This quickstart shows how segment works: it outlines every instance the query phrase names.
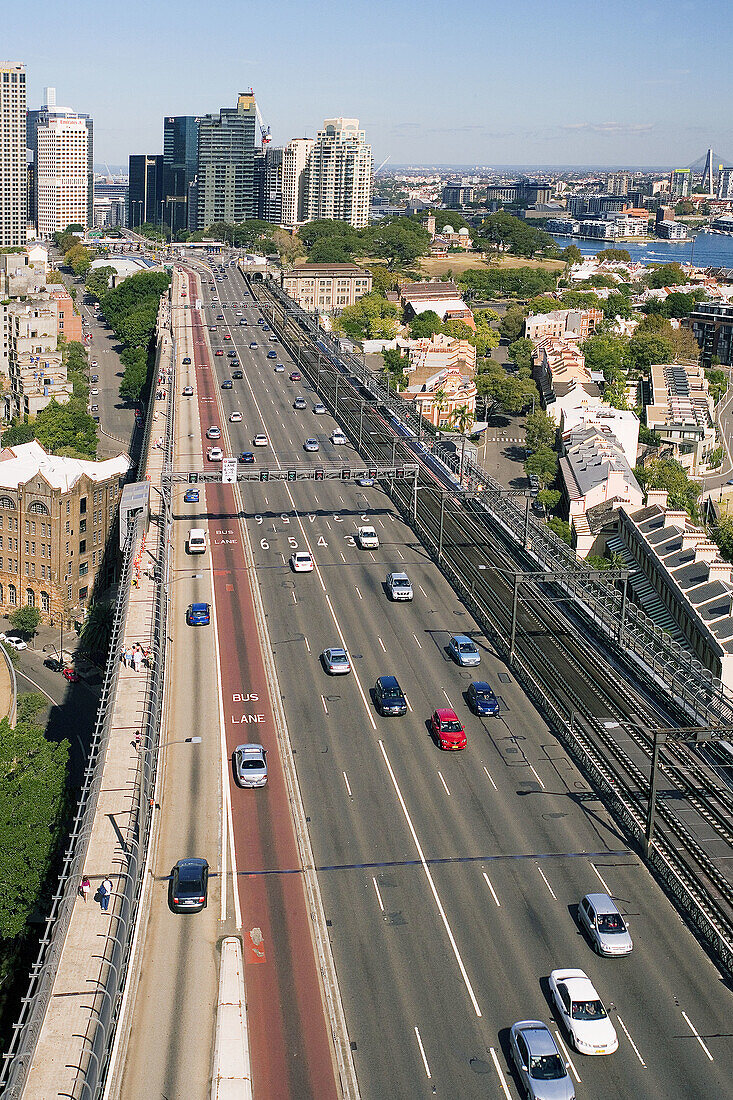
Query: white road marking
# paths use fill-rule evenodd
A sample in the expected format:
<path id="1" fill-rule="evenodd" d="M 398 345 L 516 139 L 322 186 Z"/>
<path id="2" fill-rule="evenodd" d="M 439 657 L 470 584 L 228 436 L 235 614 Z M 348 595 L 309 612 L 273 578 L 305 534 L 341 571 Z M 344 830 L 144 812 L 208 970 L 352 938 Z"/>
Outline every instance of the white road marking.
<path id="1" fill-rule="evenodd" d="M 689 1027 L 691 1031 L 701 1046 L 710 1061 L 714 1060 L 710 1051 L 700 1035 L 690 1020 L 686 1013 L 682 1010 L 682 1015 Z"/>
<path id="2" fill-rule="evenodd" d="M 495 902 L 497 907 L 500 907 L 500 902 L 486 872 L 483 872 L 483 876 Z"/>
<path id="3" fill-rule="evenodd" d="M 442 689 L 442 692 L 450 708 L 453 709 L 451 701 L 448 695 L 445 690 L 446 689 Z"/>
<path id="4" fill-rule="evenodd" d="M 557 900 L 556 896 L 545 875 L 540 866 L 537 867 L 537 868 L 551 895 L 554 900 Z"/>
<path id="5" fill-rule="evenodd" d="M 404 560 L 404 558 L 402 553 L 399 548 L 395 548 L 395 552 L 397 553 L 400 558 L 400 559 Z"/>
<path id="6" fill-rule="evenodd" d="M 364 599 L 363 598 L 358 586 L 355 586 L 355 589 L 360 600 Z"/>
<path id="7" fill-rule="evenodd" d="M 494 1064 L 502 1089 L 507 1100 L 511 1100 L 511 1095 L 503 1072 L 500 1065 L 495 1049 L 492 1047 L 490 1051 Z"/>
<path id="8" fill-rule="evenodd" d="M 374 887 L 377 897 L 380 909 L 384 914 L 384 908 L 381 896 L 375 875 L 372 879 Z"/>
<path id="9" fill-rule="evenodd" d="M 590 865 L 592 869 L 604 887 L 609 896 L 612 896 L 610 888 L 595 865 L 591 860 Z"/>
<path id="10" fill-rule="evenodd" d="M 417 1025 L 414 1029 L 419 1047 L 423 1062 L 427 1078 L 431 1080 L 431 1074 L 421 1037 Z"/>
<path id="11" fill-rule="evenodd" d="M 407 706 L 411 713 L 413 709 L 410 702 L 408 697 L 405 694 L 405 699 Z"/>
<path id="12" fill-rule="evenodd" d="M 383 651 L 386 652 L 386 648 L 381 638 L 378 635 L 377 639 Z"/>
<path id="13" fill-rule="evenodd" d="M 620 1015 L 617 1014 L 617 1019 L 626 1035 L 642 1067 L 647 1068 L 645 1063 L 636 1045 L 632 1039 L 626 1026 Z M 713 1060 L 712 1056 L 700 1037 L 692 1026 L 683 1011 L 682 1015 L 686 1018 L 689 1025 L 700 1042 L 711 1061 Z"/>
<path id="14" fill-rule="evenodd" d="M 356 683 L 372 728 L 376 731 L 376 724 L 359 677 L 352 663 L 352 675 Z M 326 600 L 342 645 L 345 650 L 349 651 L 339 622 L 337 618 L 329 595 L 326 593 Z"/>
<path id="15" fill-rule="evenodd" d="M 538 774 L 533 765 L 529 764 L 530 769 L 535 776 L 542 789 L 546 789 L 545 785 Z"/>
<path id="16" fill-rule="evenodd" d="M 443 776 L 441 771 L 438 769 L 438 775 L 445 790 L 450 797 L 450 791 Z"/>
<path id="17" fill-rule="evenodd" d="M 343 552 L 340 552 L 341 559 L 343 563 L 346 563 L 346 560 L 344 555 Z"/>
<path id="18" fill-rule="evenodd" d="M 496 785 L 486 766 L 483 766 L 483 769 L 492 786 L 495 791 L 498 789 Z"/>
<path id="19" fill-rule="evenodd" d="M 329 714 L 325 698 L 323 694 L 321 694 L 321 698 L 324 711 L 327 716 Z"/>
<path id="20" fill-rule="evenodd" d="M 422 646 L 416 634 L 413 631 L 413 636 L 419 648 L 422 649 Z"/>
<path id="21" fill-rule="evenodd" d="M 285 565 L 286 560 L 284 554 L 281 553 L 282 564 Z"/>
<path id="22" fill-rule="evenodd" d="M 569 1052 L 565 1044 L 559 1031 L 556 1028 L 555 1032 L 555 1036 L 564 1056 L 572 1071 L 578 1083 L 580 1083 L 581 1079 L 570 1056 Z"/>
<path id="23" fill-rule="evenodd" d="M 427 594 L 422 586 L 423 585 L 418 584 L 418 586 L 422 594 L 427 598 Z"/>
<path id="24" fill-rule="evenodd" d="M 325 520 L 326 526 L 327 526 L 329 530 L 331 530 L 331 526 L 329 521 L 327 520 Z"/>
<path id="25" fill-rule="evenodd" d="M 344 778 L 347 790 L 350 798 L 353 798 L 353 796 L 347 775 L 345 771 L 342 772 Z"/>
<path id="26" fill-rule="evenodd" d="M 432 894 L 450 943 L 475 1012 L 478 1018 L 482 1018 L 482 1013 L 469 978 L 446 914 L 413 824 L 382 740 L 380 739 L 378 743 L 404 815 Z"/>
<path id="27" fill-rule="evenodd" d="M 297 604 L 297 597 L 295 592 L 293 589 L 292 594 L 294 602 L 295 603 Z"/>
<path id="28" fill-rule="evenodd" d="M 308 654 L 309 653 L 311 652 L 310 646 L 308 640 L 306 636 L 304 636 L 304 640 Z"/>

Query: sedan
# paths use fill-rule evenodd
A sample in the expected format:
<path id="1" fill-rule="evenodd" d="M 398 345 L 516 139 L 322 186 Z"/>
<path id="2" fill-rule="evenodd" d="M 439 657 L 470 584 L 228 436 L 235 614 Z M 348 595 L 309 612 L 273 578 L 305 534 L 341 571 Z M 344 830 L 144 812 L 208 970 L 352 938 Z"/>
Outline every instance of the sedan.
<path id="1" fill-rule="evenodd" d="M 207 457 L 208 461 L 214 462 L 223 460 L 223 452 L 221 448 L 217 447 L 212 447 L 207 449 Z"/>
<path id="2" fill-rule="evenodd" d="M 208 439 L 219 439 L 221 436 L 220 427 L 213 425 L 208 428 L 206 435 Z"/>
<path id="3" fill-rule="evenodd" d="M 277 363 L 275 367 L 275 372 L 278 373 L 284 373 L 285 368 L 283 364 L 281 363 Z"/>
<path id="4" fill-rule="evenodd" d="M 325 406 L 323 403 L 317 402 L 313 407 L 313 412 L 316 414 L 325 414 L 327 411 Z"/>
<path id="5" fill-rule="evenodd" d="M 99 411 L 99 406 L 96 404 L 92 404 L 90 408 L 91 413 L 95 413 Z"/>
<path id="6" fill-rule="evenodd" d="M 231 379 L 225 379 L 221 384 L 221 390 L 230 390 L 234 387 Z"/>
<path id="7" fill-rule="evenodd" d="M 71 683 L 76 683 L 80 681 L 79 673 L 75 670 L 69 667 L 63 667 L 62 674 L 67 681 Z"/>
<path id="8" fill-rule="evenodd" d="M 629 954 L 633 948 L 633 943 L 626 924 L 615 902 L 607 893 L 589 893 L 582 898 L 578 908 L 578 920 L 590 939 L 591 944 L 598 954 L 611 957 Z"/>
<path id="9" fill-rule="evenodd" d="M 267 782 L 267 753 L 263 746 L 255 743 L 239 745 L 233 752 L 233 766 L 236 783 L 241 787 L 248 788 L 260 788 L 265 786 Z"/>
<path id="10" fill-rule="evenodd" d="M 351 666 L 349 656 L 345 649 L 338 647 L 333 647 L 324 650 L 321 655 L 322 662 L 327 672 L 332 675 L 343 674 L 351 673 Z"/>
<path id="11" fill-rule="evenodd" d="M 47 657 L 43 662 L 46 667 L 55 672 L 63 672 L 65 667 L 63 662 L 57 658 L 53 657 Z"/>
<path id="12" fill-rule="evenodd" d="M 218 357 L 222 357 L 223 355 L 223 350 L 218 348 L 215 352 L 215 356 Z"/>
<path id="13" fill-rule="evenodd" d="M 459 750 L 466 747 L 467 741 L 465 731 L 455 712 L 448 708 L 439 708 L 433 712 L 430 722 L 432 732 L 440 748 L 446 750 Z"/>
<path id="14" fill-rule="evenodd" d="M 221 313 L 217 315 L 217 320 L 223 320 L 225 319 L 223 313 Z"/>
<path id="15" fill-rule="evenodd" d="M 201 911 L 207 904 L 208 880 L 209 866 L 205 859 L 194 857 L 179 860 L 172 870 L 169 891 L 169 903 L 172 910 L 178 913 L 193 913 Z"/>
<path id="16" fill-rule="evenodd" d="M 305 398 L 301 396 L 296 398 L 292 406 L 296 409 L 306 409 L 307 405 Z"/>
<path id="17" fill-rule="evenodd" d="M 198 503 L 200 495 L 198 489 L 190 489 L 185 492 L 183 499 L 185 503 Z"/>
<path id="18" fill-rule="evenodd" d="M 230 414 L 229 419 L 230 423 L 237 423 L 242 421 L 242 415 L 240 411 L 235 411 Z"/>
<path id="19" fill-rule="evenodd" d="M 232 379 L 239 380 L 243 379 L 243 372 L 241 369 L 233 370 Z"/>
<path id="20" fill-rule="evenodd" d="M 466 667 L 471 667 L 480 664 L 480 652 L 475 643 L 467 635 L 456 635 L 451 637 L 448 646 L 448 651 L 459 666 Z"/>
<path id="21" fill-rule="evenodd" d="M 235 349 L 229 349 L 227 352 L 227 357 L 232 359 L 236 359 L 237 353 Z"/>
<path id="22" fill-rule="evenodd" d="M 194 391 L 192 386 L 184 386 L 182 392 L 182 396 L 193 396 Z"/>
<path id="23" fill-rule="evenodd" d="M 276 359 L 277 357 L 277 353 L 273 350 L 267 352 L 267 358 L 270 359 Z"/>
<path id="24" fill-rule="evenodd" d="M 92 388 L 90 392 L 92 396 L 98 396 L 99 394 L 99 389 L 97 388 Z"/>
<path id="25" fill-rule="evenodd" d="M 549 987 L 554 1005 L 571 1040 L 572 1044 L 579 1053 L 589 1055 L 606 1055 L 618 1050 L 618 1039 L 615 1029 L 601 1000 L 588 976 L 580 969 L 554 970 L 549 976 Z"/>
<path id="26" fill-rule="evenodd" d="M 99 377 L 97 374 L 93 374 L 91 377 L 90 381 L 93 383 L 98 383 L 99 381 Z"/>
<path id="27" fill-rule="evenodd" d="M 253 445 L 256 447 L 268 447 L 268 438 L 266 434 L 262 433 L 258 433 L 253 440 Z"/>
<path id="28" fill-rule="evenodd" d="M 191 358 L 187 356 L 184 356 L 182 360 L 182 364 L 185 365 L 191 365 Z"/>
<path id="29" fill-rule="evenodd" d="M 248 324 L 247 320 L 245 319 L 240 319 L 239 324 L 241 326 L 247 326 Z"/>
<path id="30" fill-rule="evenodd" d="M 204 625 L 209 625 L 210 621 L 210 605 L 207 603 L 193 603 L 189 605 L 186 614 L 186 621 L 189 626 Z"/>
<path id="31" fill-rule="evenodd" d="M 290 381 L 296 382 L 301 380 L 301 374 L 296 371 L 292 371 L 289 376 Z"/>
<path id="32" fill-rule="evenodd" d="M 224 340 L 230 340 L 232 339 L 231 334 L 227 333 L 225 333 L 223 337 Z"/>
<path id="33" fill-rule="evenodd" d="M 374 693 L 374 700 L 377 711 L 384 716 L 401 716 L 407 713 L 407 701 L 395 676 L 387 675 L 378 678 L 375 684 Z"/>
<path id="34" fill-rule="evenodd" d="M 5 644 L 17 650 L 27 650 L 27 643 L 17 636 L 11 635 L 7 635 L 2 639 Z"/>
<path id="35" fill-rule="evenodd" d="M 319 451 L 320 446 L 318 440 L 314 438 L 309 438 L 305 440 L 304 447 L 305 452 L 315 452 Z"/>
<path id="36" fill-rule="evenodd" d="M 499 703 L 491 686 L 486 681 L 475 681 L 470 684 L 467 693 L 467 697 L 469 706 L 475 714 L 482 717 L 492 715 L 500 718 L 500 710 Z"/>
<path id="37" fill-rule="evenodd" d="M 311 555 L 307 552 L 295 552 L 290 559 L 290 566 L 294 572 L 311 572 L 314 568 L 314 564 Z"/>
<path id="38" fill-rule="evenodd" d="M 239 456 L 238 461 L 243 464 L 253 464 L 255 461 L 255 457 L 254 453 L 250 452 L 242 452 Z"/>
<path id="39" fill-rule="evenodd" d="M 337 429 L 332 432 L 331 437 L 330 436 L 332 445 L 346 445 L 348 441 L 344 433 L 341 430 Z"/>
<path id="40" fill-rule="evenodd" d="M 515 1023 L 510 1030 L 509 1042 L 512 1058 L 527 1095 L 532 1100 L 575 1100 L 575 1091 L 564 1061 L 547 1026 L 540 1021 L 526 1020 Z"/>
<path id="41" fill-rule="evenodd" d="M 213 325 L 209 326 L 209 331 L 211 331 L 213 332 L 217 330 L 217 326 L 216 325 Z"/>
<path id="42" fill-rule="evenodd" d="M 258 346 L 256 341 L 251 341 L 249 347 L 251 348 L 249 349 L 254 349 Z"/>
<path id="43" fill-rule="evenodd" d="M 91 365 L 92 368 L 97 368 L 98 366 L 98 361 L 94 360 L 92 360 L 90 365 Z"/>

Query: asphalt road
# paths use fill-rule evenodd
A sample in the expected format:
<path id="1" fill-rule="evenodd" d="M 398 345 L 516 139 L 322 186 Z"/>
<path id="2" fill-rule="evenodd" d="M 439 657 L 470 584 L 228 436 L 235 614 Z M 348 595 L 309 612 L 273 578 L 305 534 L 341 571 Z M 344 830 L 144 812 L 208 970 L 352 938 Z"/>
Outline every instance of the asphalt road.
<path id="1" fill-rule="evenodd" d="M 620 1050 L 605 1060 L 570 1054 L 580 1096 L 695 1097 L 727 1093 L 732 1070 L 730 992 L 598 802 L 586 799 L 588 787 L 381 491 L 336 483 L 271 483 L 245 485 L 246 526 L 252 544 L 324 899 L 363 1097 L 519 1095 L 506 1055 L 506 1030 L 517 1018 L 540 1017 L 559 1032 L 547 999 L 547 975 L 557 966 L 580 966 L 592 977 L 619 1033 Z M 238 305 L 224 311 L 246 378 L 220 394 L 224 412 L 241 411 L 242 423 L 227 423 L 230 454 L 249 449 L 256 432 L 266 430 L 271 446 L 255 450 L 257 464 L 346 462 L 353 451 L 327 443 L 334 422 L 312 413 L 313 394 L 307 385 L 288 382 L 289 358 L 275 344 L 287 372 L 278 374 L 266 357 L 267 335 L 248 348 L 259 310 Z M 624 960 L 599 960 L 579 933 L 574 910 L 583 893 L 608 888 L 630 920 L 636 949 Z M 466 726 L 469 744 L 463 753 L 444 754 L 432 743 L 425 720 L 438 705 L 453 705 Z M 377 675 L 396 673 L 412 708 L 403 719 L 376 717 L 368 692 Z M 479 720 L 469 713 L 461 693 L 477 674 L 492 681 L 502 701 L 502 719 Z M 474 675 L 451 664 L 444 645 L 455 630 L 471 633 L 482 645 L 481 669 Z M 390 605 L 383 590 L 384 575 L 393 567 L 407 569 L 416 593 L 413 604 Z M 353 658 L 352 676 L 327 678 L 317 658 L 324 646 L 345 643 Z M 317 562 L 317 572 L 294 576 L 286 565 L 292 550 L 308 548 Z M 355 528 L 372 521 L 380 534 L 380 549 L 362 552 L 353 543 Z M 235 273 L 217 287 L 223 301 L 243 302 L 248 295 Z M 321 440 L 320 454 L 305 454 L 302 441 L 311 434 Z M 220 380 L 231 375 L 226 355 L 212 359 Z M 296 412 L 291 402 L 302 391 L 309 408 Z M 228 347 L 219 330 L 210 334 L 213 346 Z M 248 328 L 238 326 L 237 308 L 249 318 Z"/>

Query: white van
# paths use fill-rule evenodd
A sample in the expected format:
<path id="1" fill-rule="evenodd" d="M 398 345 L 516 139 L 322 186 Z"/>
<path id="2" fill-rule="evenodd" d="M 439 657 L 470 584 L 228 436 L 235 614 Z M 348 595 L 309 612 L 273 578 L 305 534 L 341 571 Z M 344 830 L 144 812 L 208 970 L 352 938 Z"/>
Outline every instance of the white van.
<path id="1" fill-rule="evenodd" d="M 190 554 L 205 553 L 207 548 L 206 533 L 204 529 L 198 529 L 194 528 L 189 530 L 188 539 L 188 550 Z"/>

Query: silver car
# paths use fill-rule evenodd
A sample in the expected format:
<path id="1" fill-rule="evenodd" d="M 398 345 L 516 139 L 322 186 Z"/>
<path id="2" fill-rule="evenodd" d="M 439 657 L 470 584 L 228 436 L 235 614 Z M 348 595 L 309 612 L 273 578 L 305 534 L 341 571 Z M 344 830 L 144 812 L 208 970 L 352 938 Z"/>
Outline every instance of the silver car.
<path id="1" fill-rule="evenodd" d="M 261 744 L 252 743 L 240 745 L 234 750 L 233 761 L 235 778 L 238 785 L 245 788 L 260 788 L 266 785 L 268 776 L 267 763 L 267 752 Z"/>
<path id="2" fill-rule="evenodd" d="M 327 672 L 332 675 L 346 674 L 351 672 L 351 666 L 348 654 L 342 647 L 332 647 L 324 650 L 321 656 L 323 664 Z"/>
<path id="3" fill-rule="evenodd" d="M 633 943 L 626 924 L 616 904 L 607 893 L 590 893 L 582 898 L 578 908 L 578 916 L 579 922 L 588 935 L 591 944 L 598 954 L 609 957 L 626 955 L 632 951 Z"/>
<path id="4" fill-rule="evenodd" d="M 474 641 L 466 635 L 459 634 L 451 637 L 449 642 L 448 649 L 449 652 L 458 665 L 465 667 L 473 667 L 479 665 L 481 656 L 480 652 Z"/>
<path id="5" fill-rule="evenodd" d="M 564 1061 L 547 1026 L 540 1021 L 526 1020 L 515 1023 L 511 1028 L 509 1039 L 512 1058 L 527 1095 L 532 1100 L 575 1100 L 575 1091 Z"/>

